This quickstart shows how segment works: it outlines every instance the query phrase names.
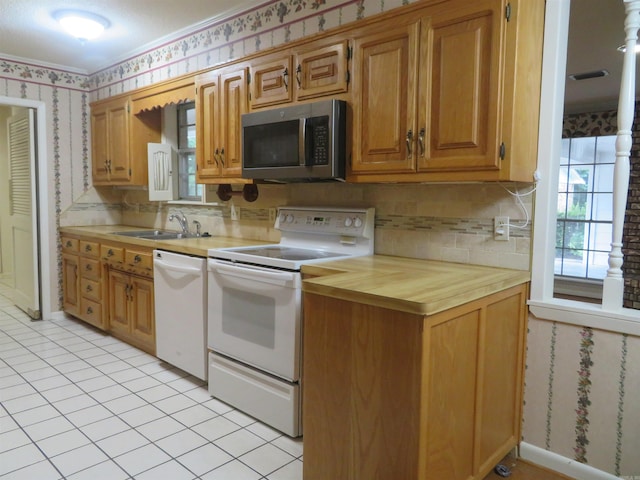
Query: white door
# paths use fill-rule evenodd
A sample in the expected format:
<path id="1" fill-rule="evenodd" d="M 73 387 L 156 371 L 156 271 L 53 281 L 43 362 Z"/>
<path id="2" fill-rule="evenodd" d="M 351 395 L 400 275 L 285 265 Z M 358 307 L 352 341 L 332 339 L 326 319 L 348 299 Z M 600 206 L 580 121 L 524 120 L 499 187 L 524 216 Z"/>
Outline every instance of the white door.
<path id="1" fill-rule="evenodd" d="M 39 288 L 39 272 L 37 236 L 36 191 L 35 179 L 36 165 L 34 123 L 34 113 L 32 109 L 28 109 L 21 113 L 7 119 L 10 196 L 9 217 L 13 254 L 14 276 L 14 287 L 13 300 L 15 304 L 33 318 L 40 319 Z"/>

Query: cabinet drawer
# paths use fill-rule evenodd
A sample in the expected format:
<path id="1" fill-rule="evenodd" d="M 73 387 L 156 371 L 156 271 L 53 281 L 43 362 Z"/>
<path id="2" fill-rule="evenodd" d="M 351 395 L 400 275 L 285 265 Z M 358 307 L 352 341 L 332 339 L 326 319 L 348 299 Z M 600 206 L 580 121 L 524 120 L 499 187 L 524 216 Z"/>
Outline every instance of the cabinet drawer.
<path id="1" fill-rule="evenodd" d="M 81 294 L 85 297 L 92 300 L 100 301 L 102 297 L 101 292 L 101 282 L 92 280 L 85 278 L 81 278 Z"/>
<path id="2" fill-rule="evenodd" d="M 65 237 L 61 237 L 62 249 L 66 252 L 70 252 L 77 253 L 79 248 L 79 240 L 74 238 Z"/>
<path id="3" fill-rule="evenodd" d="M 83 278 L 98 280 L 101 278 L 101 268 L 99 260 L 95 260 L 81 257 L 80 260 L 80 273 Z"/>
<path id="4" fill-rule="evenodd" d="M 80 315 L 82 319 L 91 324 L 101 329 L 105 329 L 102 323 L 102 307 L 101 303 L 90 300 L 86 298 L 82 298 L 81 303 Z"/>
<path id="5" fill-rule="evenodd" d="M 122 263 L 124 259 L 124 249 L 121 247 L 116 247 L 109 245 L 102 245 L 100 249 L 100 256 L 102 260 L 109 262 L 117 262 Z"/>
<path id="6" fill-rule="evenodd" d="M 91 257 L 98 258 L 100 254 L 100 249 L 99 251 L 100 246 L 97 242 L 93 242 L 81 240 L 80 243 L 80 253 L 86 256 Z"/>
<path id="7" fill-rule="evenodd" d="M 137 269 L 146 269 L 151 270 L 153 266 L 153 258 L 152 253 L 148 252 L 143 252 L 132 250 L 127 250 L 125 253 L 125 262 L 128 266 L 133 267 Z"/>

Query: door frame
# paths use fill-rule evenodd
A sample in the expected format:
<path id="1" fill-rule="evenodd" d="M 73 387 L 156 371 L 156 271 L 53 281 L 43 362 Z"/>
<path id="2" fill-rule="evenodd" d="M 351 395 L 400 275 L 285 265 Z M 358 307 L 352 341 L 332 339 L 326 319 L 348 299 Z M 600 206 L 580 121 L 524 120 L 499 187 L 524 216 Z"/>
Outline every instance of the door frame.
<path id="1" fill-rule="evenodd" d="M 52 292 L 51 273 L 51 261 L 56 261 L 56 257 L 45 259 L 41 254 L 44 249 L 48 249 L 50 245 L 49 214 L 47 203 L 49 196 L 49 169 L 47 148 L 46 111 L 46 104 L 40 101 L 0 96 L 0 105 L 10 107 L 23 107 L 37 110 L 35 123 L 36 129 L 36 156 L 39 174 L 37 178 L 37 202 L 35 214 L 38 218 L 38 261 L 41 319 L 46 320 L 52 319 L 51 296 Z M 32 172 L 33 176 L 37 172 Z"/>

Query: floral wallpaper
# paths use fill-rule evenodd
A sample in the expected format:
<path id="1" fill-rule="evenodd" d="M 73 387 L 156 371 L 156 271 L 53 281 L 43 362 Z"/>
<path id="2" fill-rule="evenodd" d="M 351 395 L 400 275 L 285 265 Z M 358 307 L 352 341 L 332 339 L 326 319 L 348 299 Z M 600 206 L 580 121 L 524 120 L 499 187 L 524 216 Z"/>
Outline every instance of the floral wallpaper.
<path id="1" fill-rule="evenodd" d="M 640 476 L 640 459 L 637 454 L 640 444 L 640 414 L 636 400 L 640 394 L 640 338 L 591 328 L 583 328 L 531 317 L 529 325 L 523 432 L 524 441 L 617 476 L 628 478 Z"/>

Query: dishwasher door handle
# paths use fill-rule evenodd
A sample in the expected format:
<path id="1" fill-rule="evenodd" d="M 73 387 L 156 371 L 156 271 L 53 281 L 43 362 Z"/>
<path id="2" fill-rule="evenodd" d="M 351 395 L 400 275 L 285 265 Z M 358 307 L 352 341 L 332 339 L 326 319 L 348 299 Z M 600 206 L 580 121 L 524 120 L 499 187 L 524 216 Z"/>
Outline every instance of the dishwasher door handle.
<path id="1" fill-rule="evenodd" d="M 193 267 L 179 266 L 180 265 L 171 264 L 156 259 L 154 262 L 154 266 L 159 268 L 181 273 L 195 275 L 199 275 L 203 273 L 201 269 Z"/>

